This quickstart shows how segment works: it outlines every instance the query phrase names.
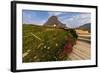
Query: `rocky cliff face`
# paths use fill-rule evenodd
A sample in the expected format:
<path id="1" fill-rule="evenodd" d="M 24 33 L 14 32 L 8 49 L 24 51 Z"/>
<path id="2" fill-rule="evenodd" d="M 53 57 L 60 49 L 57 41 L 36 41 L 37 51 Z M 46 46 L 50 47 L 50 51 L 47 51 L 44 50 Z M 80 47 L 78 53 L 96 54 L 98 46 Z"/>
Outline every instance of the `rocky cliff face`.
<path id="1" fill-rule="evenodd" d="M 66 25 L 62 23 L 58 20 L 57 16 L 52 16 L 46 21 L 48 22 L 44 23 L 44 26 L 57 27 L 62 28 L 66 27 Z"/>

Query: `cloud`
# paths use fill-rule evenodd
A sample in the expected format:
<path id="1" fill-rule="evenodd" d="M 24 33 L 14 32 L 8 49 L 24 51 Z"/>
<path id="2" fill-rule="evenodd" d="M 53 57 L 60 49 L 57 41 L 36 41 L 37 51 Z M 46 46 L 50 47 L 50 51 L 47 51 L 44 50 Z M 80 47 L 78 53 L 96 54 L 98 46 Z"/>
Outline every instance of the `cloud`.
<path id="1" fill-rule="evenodd" d="M 64 17 L 60 18 L 61 21 L 65 24 L 66 24 L 67 27 L 74 28 L 78 27 L 84 24 L 92 22 L 91 21 L 91 14 L 89 13 L 81 13 L 79 14 L 71 16 L 73 17 L 67 18 L 66 14 Z"/>
<path id="2" fill-rule="evenodd" d="M 24 12 L 23 13 L 23 19 L 22 17 L 23 21 L 23 24 L 32 24 L 33 22 L 33 17 L 36 17 L 35 12 L 34 14 L 31 12 L 26 11 Z"/>
<path id="3" fill-rule="evenodd" d="M 42 25 L 48 18 L 47 19 L 48 16 L 47 12 L 39 11 L 27 10 L 23 10 L 23 24 L 33 24 Z"/>
<path id="4" fill-rule="evenodd" d="M 48 12 L 49 16 L 49 17 L 55 15 L 53 16 L 58 16 L 64 13 L 62 12 L 55 12 L 51 11 L 53 12 Z"/>

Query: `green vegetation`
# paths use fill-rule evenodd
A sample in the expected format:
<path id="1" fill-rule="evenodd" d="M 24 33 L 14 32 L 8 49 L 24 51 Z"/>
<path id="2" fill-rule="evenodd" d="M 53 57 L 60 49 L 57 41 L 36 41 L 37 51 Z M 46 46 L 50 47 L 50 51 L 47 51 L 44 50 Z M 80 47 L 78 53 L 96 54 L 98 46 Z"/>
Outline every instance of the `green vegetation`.
<path id="1" fill-rule="evenodd" d="M 74 37 L 71 39 L 75 40 L 73 39 L 78 37 L 77 36 L 75 32 L 71 30 L 72 31 L 67 31 L 59 28 L 47 27 L 32 25 L 27 25 L 23 24 L 23 62 L 39 62 L 50 61 L 54 61 L 67 60 L 68 56 L 67 58 L 67 55 L 65 55 L 62 57 L 61 58 L 59 54 L 63 51 L 64 46 L 67 42 L 68 41 L 64 39 L 67 37 L 65 36 L 70 35 Z"/>
<path id="2" fill-rule="evenodd" d="M 72 36 L 74 40 L 77 40 L 78 36 L 76 33 L 77 32 L 73 29 L 68 29 L 67 31 L 72 34 L 69 35 Z"/>

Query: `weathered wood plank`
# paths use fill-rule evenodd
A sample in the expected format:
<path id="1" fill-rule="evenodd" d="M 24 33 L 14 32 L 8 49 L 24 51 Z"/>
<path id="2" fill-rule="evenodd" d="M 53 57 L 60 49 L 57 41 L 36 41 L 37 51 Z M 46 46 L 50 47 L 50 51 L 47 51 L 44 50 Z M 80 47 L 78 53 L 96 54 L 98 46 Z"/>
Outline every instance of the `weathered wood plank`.
<path id="1" fill-rule="evenodd" d="M 74 60 L 85 60 L 90 59 L 91 55 L 91 45 L 88 43 L 82 41 L 78 41 L 76 45 L 74 46 L 73 51 L 70 55 L 69 53 L 69 59 Z"/>

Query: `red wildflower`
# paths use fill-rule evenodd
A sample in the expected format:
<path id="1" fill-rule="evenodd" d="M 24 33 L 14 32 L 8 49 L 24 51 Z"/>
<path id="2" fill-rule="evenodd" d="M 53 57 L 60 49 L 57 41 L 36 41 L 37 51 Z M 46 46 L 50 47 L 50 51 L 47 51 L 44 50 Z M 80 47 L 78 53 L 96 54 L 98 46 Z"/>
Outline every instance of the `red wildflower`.
<path id="1" fill-rule="evenodd" d="M 67 43 L 64 47 L 63 53 L 64 53 L 68 54 L 72 52 L 73 45 L 71 43 Z"/>

